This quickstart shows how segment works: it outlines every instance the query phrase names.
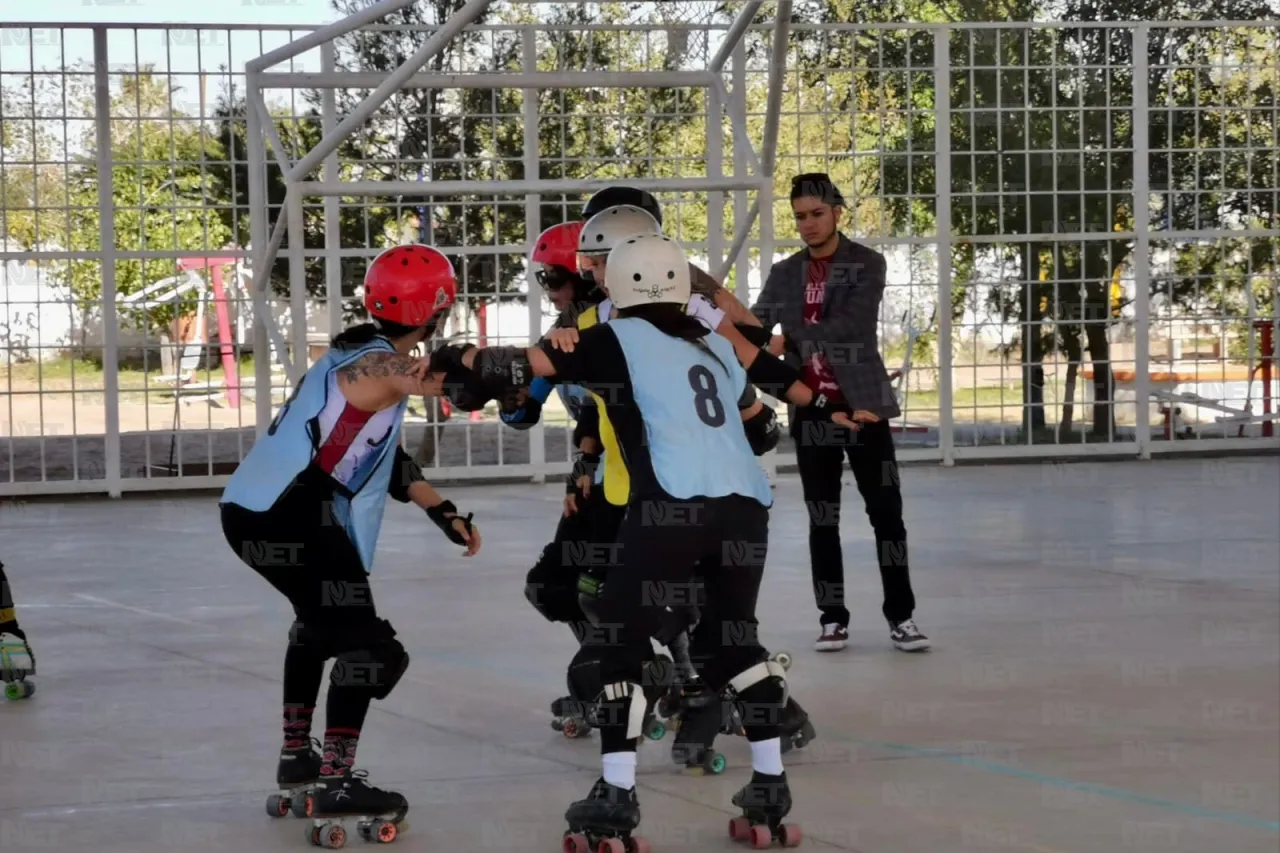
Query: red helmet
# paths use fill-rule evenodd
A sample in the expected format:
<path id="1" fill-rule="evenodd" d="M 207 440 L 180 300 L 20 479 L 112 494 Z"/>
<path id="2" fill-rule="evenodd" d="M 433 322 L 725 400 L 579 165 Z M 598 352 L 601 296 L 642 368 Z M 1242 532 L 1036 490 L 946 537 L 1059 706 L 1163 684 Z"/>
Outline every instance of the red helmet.
<path id="1" fill-rule="evenodd" d="M 455 301 L 457 290 L 456 276 L 449 260 L 436 249 L 420 244 L 395 246 L 383 252 L 369 265 L 364 278 L 364 305 L 372 317 L 411 328 L 426 326 L 439 314 L 449 310 Z"/>
<path id="2" fill-rule="evenodd" d="M 531 260 L 535 263 L 547 266 L 560 266 L 574 273 L 577 269 L 577 253 L 580 234 L 583 228 L 583 223 L 579 221 L 558 224 L 547 229 L 537 238 Z"/>

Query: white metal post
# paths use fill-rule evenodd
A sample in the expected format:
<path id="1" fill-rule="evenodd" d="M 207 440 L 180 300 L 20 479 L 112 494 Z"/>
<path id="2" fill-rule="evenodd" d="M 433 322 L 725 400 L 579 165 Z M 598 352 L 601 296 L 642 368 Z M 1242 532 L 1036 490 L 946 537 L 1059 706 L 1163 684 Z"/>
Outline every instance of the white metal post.
<path id="1" fill-rule="evenodd" d="M 790 30 L 791 0 L 779 0 L 771 48 L 771 63 L 768 84 L 768 98 L 763 140 L 760 157 L 764 175 L 771 180 L 774 172 L 781 107 L 787 61 L 788 40 Z M 771 211 L 766 209 L 764 214 L 769 215 Z"/>
<path id="2" fill-rule="evenodd" d="M 749 212 L 747 195 L 744 190 L 734 192 L 734 217 L 737 233 L 743 235 L 740 242 L 736 235 L 725 262 L 724 274 L 720 280 L 726 280 L 730 268 L 736 269 L 735 278 L 738 287 L 747 294 L 746 304 L 750 305 L 754 298 L 751 290 L 749 253 L 744 253 L 743 249 L 758 209 L 758 199 L 754 201 L 755 209 Z M 733 86 L 729 101 L 730 113 L 739 108 L 745 116 L 747 55 L 745 45 L 741 39 L 734 48 L 732 74 Z M 744 147 L 736 143 L 739 133 L 736 127 L 732 130 L 735 141 L 733 148 L 735 166 L 734 175 L 745 177 L 747 157 Z"/>
<path id="3" fill-rule="evenodd" d="M 398 89 L 503 89 L 533 86 L 544 89 L 559 88 L 702 88 L 710 85 L 714 75 L 707 71 L 634 71 L 626 72 L 535 71 L 528 73 L 518 72 L 442 73 L 415 73 L 396 80 Z M 262 85 L 267 88 L 297 88 L 318 89 L 349 88 L 377 88 L 389 79 L 386 74 L 375 72 L 278 72 L 262 74 Z"/>
<path id="4" fill-rule="evenodd" d="M 526 178 L 540 179 L 539 104 L 539 89 L 527 83 L 522 90 L 524 134 L 524 174 Z M 530 341 L 536 340 L 541 336 L 542 307 L 541 287 L 536 280 L 532 260 L 527 262 L 527 303 Z M 536 472 L 531 481 L 542 485 L 546 480 L 545 420 L 541 418 L 528 432 L 530 464 Z M 531 251 L 541 231 L 541 194 L 526 195 L 526 238 Z M 537 69 L 537 33 L 535 27 L 527 26 L 522 29 L 522 73 L 531 73 Z"/>
<path id="5" fill-rule="evenodd" d="M 290 378 L 295 385 L 308 366 L 306 300 L 305 234 L 303 196 L 296 185 L 289 185 L 286 195 L 285 204 L 286 209 L 289 268 L 289 291 L 291 330 L 291 355 L 296 375 Z"/>
<path id="6" fill-rule="evenodd" d="M 553 179 L 502 181 L 432 181 L 424 192 L 433 197 L 492 195 L 506 197 L 520 197 L 530 194 L 591 194 L 612 184 L 609 180 Z M 675 177 L 671 178 L 629 180 L 628 185 L 655 193 L 689 191 L 709 192 L 719 190 L 758 190 L 759 178 L 723 178 Z M 367 196 L 384 197 L 398 195 L 420 195 L 424 193 L 423 184 L 412 181 L 358 181 L 334 184 L 317 181 L 305 183 L 307 195 Z"/>
<path id="7" fill-rule="evenodd" d="M 722 123 L 724 110 L 723 88 L 719 86 L 712 86 L 708 89 L 706 102 L 707 166 L 708 177 L 719 178 L 724 176 L 723 137 Z M 707 197 L 707 256 L 708 268 L 721 283 L 725 283 L 727 270 L 724 266 L 724 213 L 725 197 L 722 192 L 710 192 Z"/>
<path id="8" fill-rule="evenodd" d="M 264 97 L 260 88 L 253 96 L 248 98 L 248 103 L 251 108 L 258 111 L 261 124 L 265 132 L 266 142 L 279 164 L 282 173 L 288 173 L 292 168 L 292 162 L 269 112 L 266 106 Z"/>
<path id="9" fill-rule="evenodd" d="M 422 47 L 393 72 L 330 133 L 326 134 L 316 146 L 302 158 L 288 174 L 289 182 L 304 179 L 318 164 L 359 128 L 428 61 L 444 49 L 453 38 L 487 10 L 493 0 L 467 0 L 466 4 L 454 13 L 423 43 Z"/>
<path id="10" fill-rule="evenodd" d="M 934 31 L 934 54 L 935 128 L 935 160 L 937 252 L 937 297 L 939 384 L 939 446 L 944 466 L 954 466 L 955 462 L 952 364 L 953 358 L 951 300 L 952 278 L 951 169 L 950 130 L 951 122 L 950 85 L 950 31 L 944 28 Z"/>
<path id="11" fill-rule="evenodd" d="M 324 264 L 328 313 L 328 333 L 331 338 L 339 334 L 343 326 L 342 278 L 340 211 L 338 196 L 327 196 L 323 199 L 325 246 Z M 336 92 L 330 88 L 322 92 L 322 134 L 327 135 L 337 126 Z M 336 149 L 325 158 L 323 169 L 323 179 L 328 182 L 340 182 L 340 164 Z M 332 42 L 323 45 L 321 55 L 322 69 L 327 72 L 333 72 L 336 66 L 336 52 Z"/>
<path id="12" fill-rule="evenodd" d="M 254 302 L 253 319 L 253 350 L 255 362 L 255 430 L 260 435 L 269 425 L 272 417 L 271 346 L 267 326 L 274 322 L 265 298 L 265 290 L 269 285 L 271 261 L 268 250 L 268 228 L 269 212 L 266 182 L 266 155 L 260 114 L 250 103 L 247 108 L 246 156 L 248 180 L 250 228 L 250 241 L 255 253 L 251 267 L 253 280 L 249 289 Z M 257 72 L 246 66 L 246 96 L 251 102 L 260 91 Z"/>
<path id="13" fill-rule="evenodd" d="M 1133 49 L 1134 65 L 1132 97 L 1133 125 L 1133 196 L 1134 242 L 1132 266 L 1134 274 L 1135 302 L 1135 405 L 1137 451 L 1140 459 L 1151 459 L 1150 394 L 1150 286 L 1149 277 L 1150 243 L 1149 141 L 1148 74 L 1148 53 L 1149 25 L 1140 22 L 1133 31 Z"/>
<path id="14" fill-rule="evenodd" d="M 750 0 L 739 12 L 729 28 L 717 52 L 710 62 L 709 69 L 717 74 L 721 72 L 734 52 L 758 11 L 763 4 L 763 0 Z"/>
<path id="15" fill-rule="evenodd" d="M 107 30 L 101 26 L 93 29 L 95 105 L 95 132 L 96 136 L 101 274 L 101 303 L 104 340 L 103 363 L 105 432 L 104 441 L 104 478 L 109 498 L 122 497 L 122 478 L 119 407 L 117 294 L 114 219 L 111 212 L 114 208 L 114 190 L 111 129 L 111 98 Z"/>

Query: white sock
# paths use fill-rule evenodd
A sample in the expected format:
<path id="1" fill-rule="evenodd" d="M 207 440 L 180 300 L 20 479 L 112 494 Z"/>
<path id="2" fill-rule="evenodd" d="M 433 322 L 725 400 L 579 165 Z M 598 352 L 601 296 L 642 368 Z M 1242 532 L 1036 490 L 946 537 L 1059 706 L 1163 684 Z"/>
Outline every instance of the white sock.
<path id="1" fill-rule="evenodd" d="M 633 751 L 607 753 L 602 755 L 603 778 L 607 783 L 626 790 L 632 790 L 635 786 L 637 759 L 637 753 Z M 780 766 L 780 745 L 778 762 Z"/>
<path id="2" fill-rule="evenodd" d="M 782 775 L 784 771 L 781 754 L 781 740 L 778 736 L 771 739 L 750 743 L 752 755 L 752 765 L 755 772 L 770 775 Z"/>

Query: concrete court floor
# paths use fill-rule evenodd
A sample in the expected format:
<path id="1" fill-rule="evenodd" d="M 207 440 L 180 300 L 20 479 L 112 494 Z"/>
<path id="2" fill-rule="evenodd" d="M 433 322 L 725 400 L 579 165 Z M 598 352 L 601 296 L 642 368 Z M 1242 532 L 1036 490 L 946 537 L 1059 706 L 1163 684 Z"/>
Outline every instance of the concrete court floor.
<path id="1" fill-rule="evenodd" d="M 781 477 L 761 616 L 766 643 L 796 653 L 792 688 L 814 717 L 821 739 L 787 761 L 807 848 L 884 853 L 1105 853 L 1111 851 L 1274 853 L 1280 844 L 1280 458 L 1259 458 L 906 470 L 903 475 L 919 623 L 937 644 L 931 655 L 902 655 L 887 644 L 870 534 L 851 485 L 843 528 L 854 622 L 851 649 L 827 656 L 810 651 L 816 632 L 798 481 Z M 279 678 L 290 611 L 226 549 L 210 497 L 6 505 L 0 520 L 0 547 L 41 665 L 38 694 L 29 701 L 0 704 L 0 849 L 7 853 L 309 850 L 300 821 L 265 816 L 279 741 Z M 395 844 L 402 852 L 558 850 L 564 807 L 586 791 L 598 773 L 597 738 L 570 743 L 548 728 L 547 702 L 560 693 L 571 642 L 567 629 L 542 622 L 520 595 L 523 573 L 552 530 L 561 490 L 527 485 L 447 489 L 458 505 L 475 512 L 486 536 L 483 553 L 471 562 L 443 553 L 439 534 L 409 507 L 392 504 L 375 571 L 375 596 L 414 656 L 399 691 L 371 711 L 359 758 L 374 782 L 407 793 L 412 829 Z M 720 740 L 732 766 L 720 777 L 689 778 L 668 763 L 669 740 L 641 748 L 642 830 L 660 853 L 736 849 L 725 833 L 729 797 L 747 777 L 750 753 L 741 739 Z"/>

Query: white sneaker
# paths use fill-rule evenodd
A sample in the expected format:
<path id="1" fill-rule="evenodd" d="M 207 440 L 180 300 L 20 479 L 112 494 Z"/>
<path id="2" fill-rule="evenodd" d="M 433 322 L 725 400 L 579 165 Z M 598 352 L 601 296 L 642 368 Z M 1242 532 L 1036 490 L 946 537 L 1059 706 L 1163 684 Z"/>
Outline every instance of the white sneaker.
<path id="1" fill-rule="evenodd" d="M 823 633 L 815 643 L 815 650 L 822 652 L 843 650 L 846 646 L 848 639 L 848 633 L 846 627 L 837 623 L 830 623 L 823 626 Z"/>
<path id="2" fill-rule="evenodd" d="M 895 625 L 890 622 L 891 632 L 891 639 L 895 648 L 907 652 L 917 652 L 929 650 L 931 646 L 929 639 L 921 633 L 911 618 Z"/>

